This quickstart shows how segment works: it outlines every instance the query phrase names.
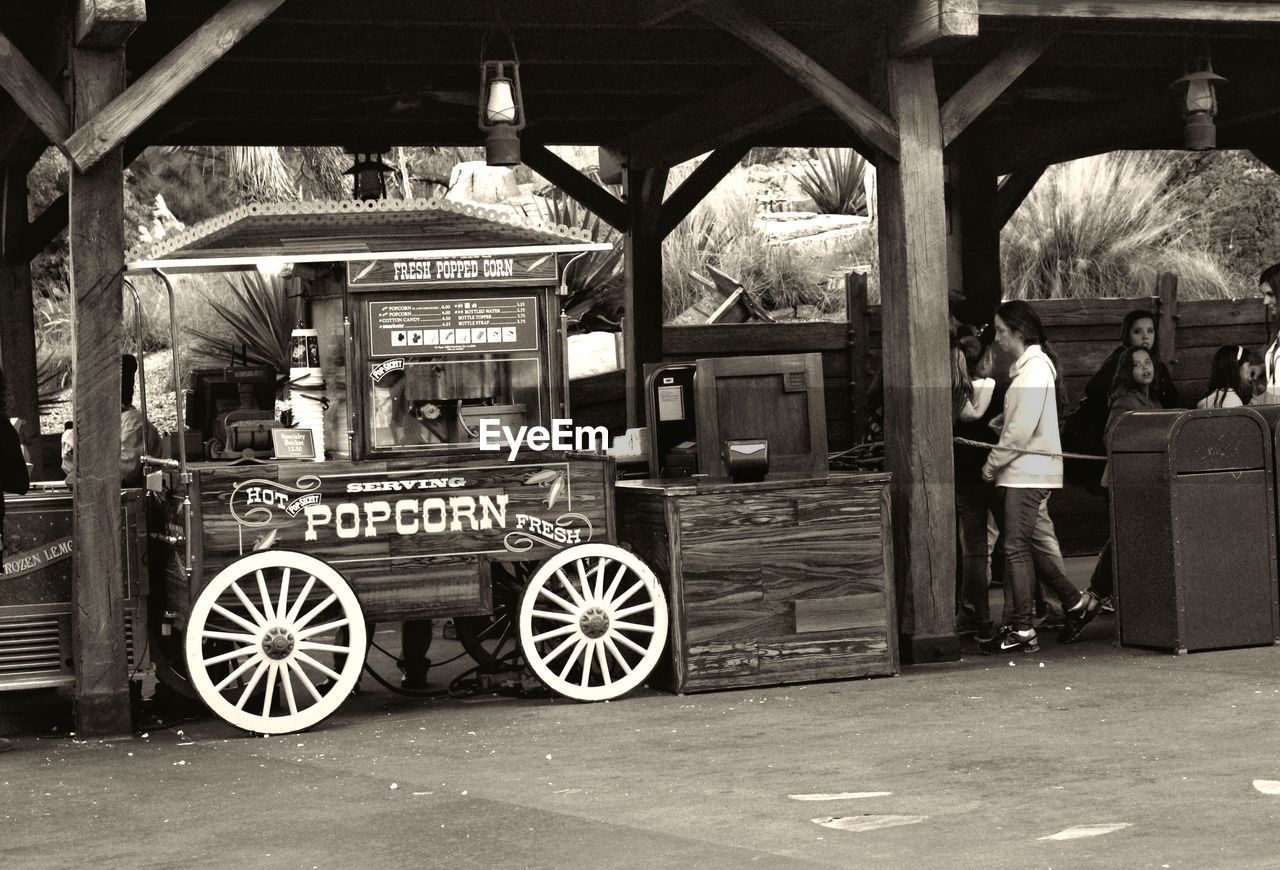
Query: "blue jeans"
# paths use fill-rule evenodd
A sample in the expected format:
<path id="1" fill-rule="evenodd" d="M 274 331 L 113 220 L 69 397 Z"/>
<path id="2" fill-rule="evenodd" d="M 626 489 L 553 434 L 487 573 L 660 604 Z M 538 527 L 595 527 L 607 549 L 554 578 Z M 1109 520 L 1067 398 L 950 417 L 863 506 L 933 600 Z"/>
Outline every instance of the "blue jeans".
<path id="1" fill-rule="evenodd" d="M 1007 487 L 1000 487 L 999 492 L 1002 497 L 995 500 L 998 522 L 1004 534 L 1005 564 L 1004 599 L 1004 623 L 1018 630 L 1026 630 L 1034 626 L 1034 585 L 1037 577 L 1061 600 L 1064 610 L 1077 605 L 1081 594 L 1066 576 L 1060 558 L 1036 558 L 1038 554 L 1033 541 L 1042 503 L 1046 503 L 1051 490 Z"/>

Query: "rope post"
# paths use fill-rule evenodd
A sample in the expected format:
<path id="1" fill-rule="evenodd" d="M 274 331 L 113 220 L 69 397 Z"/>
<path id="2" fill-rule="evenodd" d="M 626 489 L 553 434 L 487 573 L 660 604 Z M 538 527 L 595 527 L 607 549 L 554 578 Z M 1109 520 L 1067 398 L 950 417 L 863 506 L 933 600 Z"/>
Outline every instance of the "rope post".
<path id="1" fill-rule="evenodd" d="M 850 373 L 849 387 L 851 444 L 862 444 L 867 432 L 868 397 L 870 373 L 870 329 L 868 313 L 868 280 L 865 274 L 852 271 L 845 276 L 846 317 L 848 324 L 848 342 Z"/>
<path id="2" fill-rule="evenodd" d="M 1157 340 L 1160 360 L 1173 372 L 1176 366 L 1176 329 L 1178 318 L 1178 275 L 1166 272 L 1158 275 L 1156 282 L 1156 294 L 1159 300 L 1158 307 Z"/>

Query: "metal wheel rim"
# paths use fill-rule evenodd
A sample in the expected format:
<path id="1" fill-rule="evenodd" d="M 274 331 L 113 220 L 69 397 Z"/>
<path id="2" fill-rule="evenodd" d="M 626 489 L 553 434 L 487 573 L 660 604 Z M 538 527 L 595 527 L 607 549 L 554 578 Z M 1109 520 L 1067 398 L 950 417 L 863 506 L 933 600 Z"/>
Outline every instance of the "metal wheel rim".
<path id="1" fill-rule="evenodd" d="M 288 551 L 262 551 L 238 560 L 215 576 L 198 595 L 188 618 L 184 646 L 189 678 L 204 703 L 222 720 L 248 731 L 267 734 L 284 734 L 312 727 L 336 710 L 355 687 L 365 660 L 367 633 L 359 601 L 347 581 L 325 562 L 307 555 Z M 209 653 L 209 642 L 230 644 L 230 652 Z M 224 676 L 220 669 L 231 665 L 231 672 Z M 337 637 L 345 628 L 345 640 Z"/>
<path id="2" fill-rule="evenodd" d="M 604 544 L 585 544 L 556 553 L 537 570 L 520 600 L 519 627 L 521 646 L 528 664 L 547 687 L 564 696 L 585 701 L 610 700 L 641 686 L 657 664 L 666 645 L 668 617 L 665 595 L 655 575 L 640 559 L 622 548 Z"/>

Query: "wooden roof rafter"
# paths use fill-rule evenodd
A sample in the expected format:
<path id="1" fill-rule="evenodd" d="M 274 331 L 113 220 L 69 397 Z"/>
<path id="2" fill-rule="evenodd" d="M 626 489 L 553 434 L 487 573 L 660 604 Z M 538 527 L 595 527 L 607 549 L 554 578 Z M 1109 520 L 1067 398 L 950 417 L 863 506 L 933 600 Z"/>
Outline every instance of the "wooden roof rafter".
<path id="1" fill-rule="evenodd" d="M 891 118 L 772 29 L 732 0 L 709 0 L 696 6 L 699 13 L 758 50 L 773 62 L 795 77 L 798 82 L 838 115 L 867 143 L 894 159 L 898 157 L 899 143 L 897 125 Z"/>

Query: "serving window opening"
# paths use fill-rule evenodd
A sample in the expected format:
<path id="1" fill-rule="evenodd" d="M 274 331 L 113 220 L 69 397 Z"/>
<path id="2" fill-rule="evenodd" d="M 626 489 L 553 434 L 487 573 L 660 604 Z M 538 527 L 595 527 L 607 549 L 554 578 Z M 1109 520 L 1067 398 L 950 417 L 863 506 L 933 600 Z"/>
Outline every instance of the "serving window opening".
<path id="1" fill-rule="evenodd" d="M 367 367 L 370 380 L 366 403 L 369 446 L 377 451 L 479 444 L 484 420 L 514 429 L 524 426 L 545 425 L 542 350 L 538 298 L 520 297 L 372 300 L 365 303 L 369 335 Z"/>

